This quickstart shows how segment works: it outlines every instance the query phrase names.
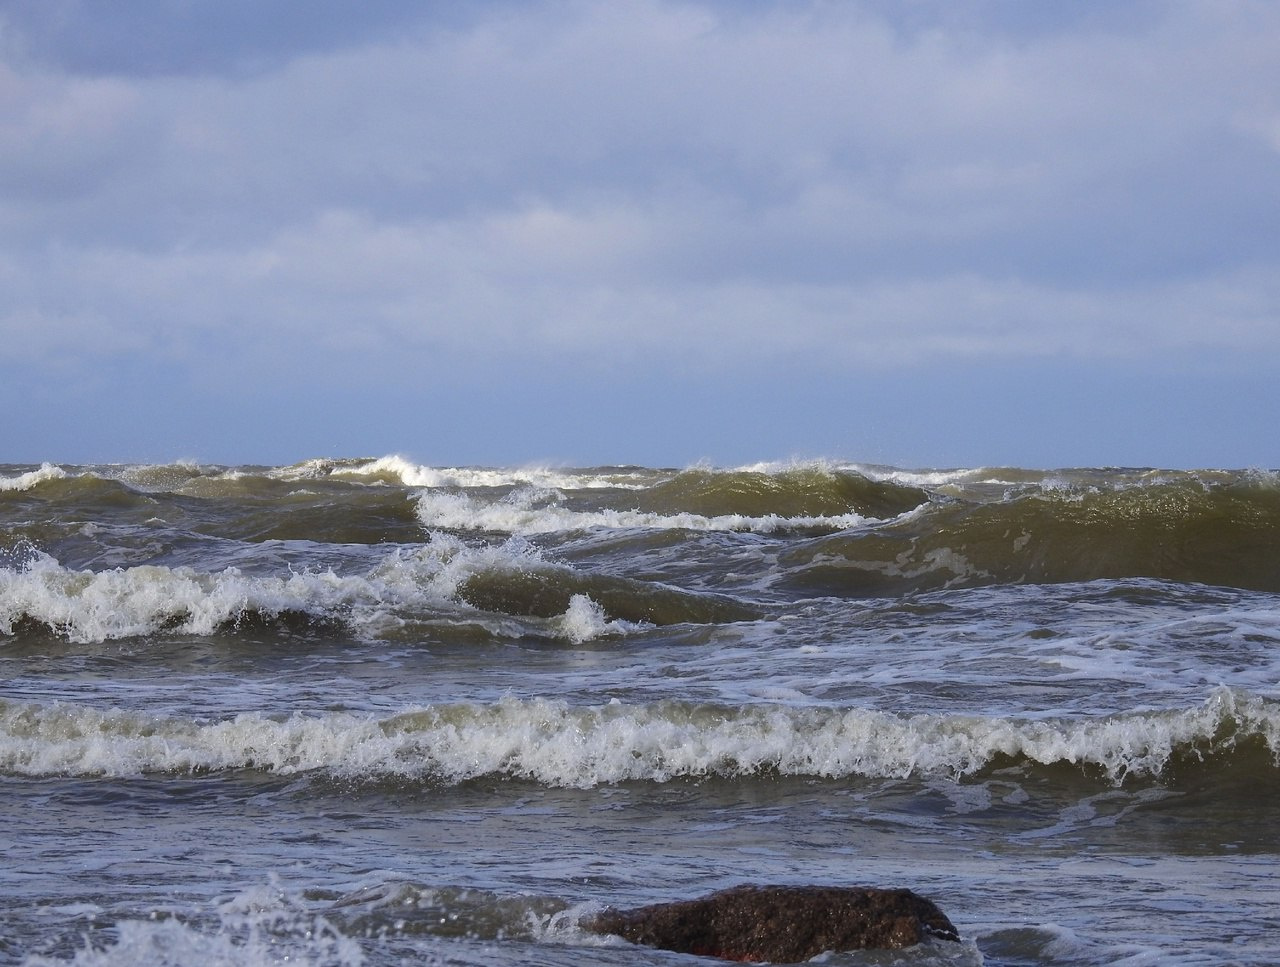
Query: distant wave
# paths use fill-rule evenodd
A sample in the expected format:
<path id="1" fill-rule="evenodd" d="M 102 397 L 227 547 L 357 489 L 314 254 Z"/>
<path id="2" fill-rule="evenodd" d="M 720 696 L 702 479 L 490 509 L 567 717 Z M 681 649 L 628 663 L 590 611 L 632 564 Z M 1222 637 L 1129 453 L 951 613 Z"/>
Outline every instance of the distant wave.
<path id="1" fill-rule="evenodd" d="M 1063 583 L 1109 578 L 1141 577 L 1269 591 L 1280 591 L 1280 480 L 1275 473 L 1189 474 L 1155 473 L 1097 481 L 1082 471 L 1070 476 L 1004 490 L 996 496 L 938 497 L 918 511 L 877 526 L 813 539 L 789 549 L 781 558 L 788 586 L 810 592 L 874 596 L 931 589 L 1015 583 Z"/>
<path id="2" fill-rule="evenodd" d="M 1118 783 L 1131 776 L 1157 776 L 1176 759 L 1199 764 L 1217 756 L 1269 755 L 1273 769 L 1280 754 L 1280 704 L 1223 687 L 1198 707 L 1080 720 L 1030 720 L 937 714 L 901 716 L 875 711 L 761 705 L 740 707 L 674 702 L 573 707 L 560 700 L 506 698 L 494 704 L 463 703 L 413 709 L 385 718 L 339 713 L 274 717 L 253 713 L 213 722 L 59 703 L 0 702 L 0 771 L 31 776 L 210 772 L 251 769 L 290 774 L 319 770 L 339 777 L 374 780 L 396 776 L 449 785 L 488 775 L 524 779 L 552 786 L 587 787 L 631 781 L 663 782 L 682 777 L 748 778 L 773 774 L 830 778 L 970 775 L 998 763 L 1080 767 Z"/>
<path id="3" fill-rule="evenodd" d="M 638 489 L 647 486 L 655 472 L 638 468 L 601 468 L 578 470 L 533 467 L 509 469 L 454 467 L 433 467 L 416 464 L 397 454 L 374 459 L 336 460 L 316 459 L 270 471 L 271 476 L 282 479 L 338 478 L 411 487 L 490 488 L 521 486 L 547 487 L 566 490 L 615 488 L 622 489 Z"/>
<path id="4" fill-rule="evenodd" d="M 339 545 L 438 541 L 452 536 L 480 542 L 512 536 L 535 538 L 543 545 L 593 532 L 743 532 L 788 542 L 778 557 L 777 589 L 801 595 L 892 596 L 933 589 L 1016 583 L 1061 583 L 1136 577 L 1280 592 L 1280 475 L 1273 471 L 1023 470 L 1012 468 L 922 471 L 813 462 L 726 469 L 692 468 L 681 470 L 630 468 L 493 470 L 423 467 L 393 455 L 377 459 L 315 460 L 283 468 L 168 466 L 62 468 L 49 464 L 0 477 L 0 497 L 8 501 L 40 500 L 37 513 L 21 512 L 0 541 L 39 547 L 73 538 L 55 531 L 68 516 L 93 528 L 104 522 L 146 530 L 153 520 L 172 521 L 199 535 L 248 542 L 287 540 Z"/>
<path id="5" fill-rule="evenodd" d="M 418 514 L 423 526 L 431 530 L 479 531 L 528 535 L 601 528 L 624 529 L 673 529 L 719 531 L 748 531 L 765 534 L 808 530 L 829 531 L 855 527 L 867 519 L 855 513 L 830 516 L 783 517 L 775 514 L 753 517 L 737 514 L 710 516 L 686 512 L 665 514 L 656 512 L 618 509 L 576 510 L 548 502 L 545 492 L 527 490 L 517 492 L 500 501 L 482 501 L 465 494 L 430 492 L 420 495 L 417 501 Z"/>
<path id="6" fill-rule="evenodd" d="M 681 471 L 613 496 L 600 496 L 588 501 L 568 499 L 563 491 L 545 487 L 521 487 L 497 494 L 428 489 L 417 496 L 419 517 L 426 528 L 531 534 L 597 529 L 674 529 L 712 531 L 747 531 L 766 534 L 837 531 L 856 527 L 870 520 L 904 513 L 928 500 L 924 491 L 891 483 L 876 483 L 862 475 L 815 465 L 782 468 L 768 472 L 754 469 L 722 471 L 699 469 Z"/>

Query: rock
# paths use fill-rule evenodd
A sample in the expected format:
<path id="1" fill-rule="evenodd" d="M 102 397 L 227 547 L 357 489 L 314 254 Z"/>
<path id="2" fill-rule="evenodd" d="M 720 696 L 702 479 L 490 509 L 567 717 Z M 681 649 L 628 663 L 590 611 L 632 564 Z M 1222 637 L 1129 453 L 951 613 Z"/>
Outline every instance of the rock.
<path id="1" fill-rule="evenodd" d="M 594 932 L 616 934 L 636 944 L 738 961 L 802 962 L 826 951 L 905 948 L 933 936 L 956 942 L 960 936 L 951 922 L 931 901 L 905 889 L 881 889 L 858 887 L 784 886 L 741 885 L 694 900 L 660 903 L 628 910 L 606 909 L 583 927 Z"/>

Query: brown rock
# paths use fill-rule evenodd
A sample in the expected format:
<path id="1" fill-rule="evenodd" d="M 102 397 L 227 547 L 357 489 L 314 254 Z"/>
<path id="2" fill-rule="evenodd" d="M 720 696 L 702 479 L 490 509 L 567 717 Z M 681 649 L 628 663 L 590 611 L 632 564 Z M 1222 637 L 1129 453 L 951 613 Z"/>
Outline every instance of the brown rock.
<path id="1" fill-rule="evenodd" d="M 595 932 L 615 934 L 637 944 L 737 961 L 803 962 L 825 951 L 909 947 L 933 936 L 957 942 L 959 932 L 933 902 L 905 889 L 741 885 L 694 900 L 661 903 L 628 910 L 607 909 L 583 926 Z"/>

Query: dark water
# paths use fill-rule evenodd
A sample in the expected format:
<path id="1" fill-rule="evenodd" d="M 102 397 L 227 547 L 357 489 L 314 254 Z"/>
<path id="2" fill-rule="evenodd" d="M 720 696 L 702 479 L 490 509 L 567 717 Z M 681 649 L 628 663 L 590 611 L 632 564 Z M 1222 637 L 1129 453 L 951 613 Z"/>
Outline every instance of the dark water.
<path id="1" fill-rule="evenodd" d="M 683 898 L 743 881 L 909 887 L 934 899 L 960 928 L 964 943 L 828 957 L 846 964 L 1275 964 L 1280 951 L 1280 476 L 1276 472 L 992 469 L 912 472 L 836 463 L 736 468 L 452 469 L 420 467 L 395 457 L 270 467 L 0 465 L 0 964 L 673 964 L 699 961 L 590 936 L 577 924 L 598 906 Z"/>

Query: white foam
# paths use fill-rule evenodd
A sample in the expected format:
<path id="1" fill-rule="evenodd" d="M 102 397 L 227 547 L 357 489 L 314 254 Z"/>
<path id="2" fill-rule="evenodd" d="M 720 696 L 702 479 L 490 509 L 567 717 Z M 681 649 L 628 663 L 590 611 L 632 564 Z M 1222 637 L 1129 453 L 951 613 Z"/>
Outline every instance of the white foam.
<path id="1" fill-rule="evenodd" d="M 586 787 L 637 780 L 663 782 L 680 776 L 749 776 L 764 772 L 821 777 L 964 776 L 1005 755 L 1045 764 L 1062 763 L 1096 766 L 1117 782 L 1131 774 L 1158 775 L 1176 751 L 1209 746 L 1230 721 L 1240 734 L 1260 736 L 1280 757 L 1280 706 L 1251 695 L 1219 688 L 1202 706 L 1190 709 L 1081 720 L 1054 721 L 939 715 L 901 716 L 873 711 L 759 705 L 735 707 L 674 703 L 573 707 L 560 700 L 507 698 L 491 704 L 462 703 L 411 709 L 386 719 L 344 713 L 276 718 L 253 713 L 214 723 L 69 704 L 0 703 L 0 770 L 21 775 L 128 775 L 254 768 L 288 774 L 320 769 L 348 779 L 394 775 L 454 783 L 491 774 L 518 777 L 553 786 Z"/>
<path id="2" fill-rule="evenodd" d="M 140 493 L 163 493 L 198 492 L 202 488 L 208 488 L 211 483 L 243 479 L 247 475 L 242 470 L 221 468 L 204 468 L 195 459 L 184 459 L 165 464 L 140 464 L 97 469 L 105 478 L 114 480 Z"/>
<path id="3" fill-rule="evenodd" d="M 14 477 L 0 477 L 0 491 L 23 491 L 28 490 L 43 482 L 68 478 L 70 474 L 60 467 L 46 462 L 39 469 L 22 473 Z"/>
<path id="4" fill-rule="evenodd" d="M 289 479 L 321 477 L 354 478 L 389 478 L 407 487 L 448 488 L 501 488 L 524 485 L 565 490 L 590 489 L 641 489 L 651 484 L 654 472 L 617 469 L 578 471 L 545 467 L 501 468 L 433 467 L 417 464 L 399 455 L 390 455 L 363 461 L 310 460 L 301 464 L 273 471 L 271 475 Z"/>
<path id="5" fill-rule="evenodd" d="M 599 529 L 680 529 L 702 531 L 745 531 L 767 533 L 799 529 L 822 529 L 841 530 L 858 526 L 869 519 L 855 513 L 833 516 L 784 517 L 774 514 L 756 517 L 735 514 L 711 516 L 689 513 L 662 514 L 637 510 L 619 510 L 609 509 L 581 511 L 562 506 L 546 491 L 525 488 L 496 501 L 485 501 L 466 494 L 426 491 L 417 497 L 417 514 L 426 529 L 507 533 L 525 535 Z"/>
<path id="6" fill-rule="evenodd" d="M 643 629 L 644 625 L 618 620 L 610 620 L 602 607 L 585 594 L 574 594 L 565 613 L 552 621 L 552 626 L 560 636 L 578 645 L 594 639 L 617 634 L 623 635 Z"/>
<path id="7" fill-rule="evenodd" d="M 1007 483 L 1012 482 L 998 479 L 985 480 L 981 470 L 969 469 L 965 468 L 952 470 L 892 470 L 877 472 L 866 471 L 866 475 L 877 481 L 896 483 L 905 486 L 912 486 L 926 488 L 934 488 L 957 484 L 973 482 L 977 477 L 980 482 Z"/>
<path id="8" fill-rule="evenodd" d="M 1010 486 L 1028 483 L 1039 476 L 1037 471 L 981 467 L 938 469 L 904 469 L 892 467 L 857 464 L 850 464 L 845 469 L 861 474 L 870 480 L 926 489 L 962 488 L 967 485 Z"/>
<path id="9" fill-rule="evenodd" d="M 199 964 L 208 967 L 275 967 L 283 964 L 322 967 L 361 967 L 367 962 L 360 944 L 321 916 L 308 911 L 275 888 L 253 888 L 216 907 L 216 923 L 208 926 L 161 915 L 146 920 L 126 919 L 113 924 L 114 942 L 104 947 L 86 946 L 68 960 L 32 954 L 23 962 L 26 967 L 52 967 L 69 964 L 79 967 L 175 967 Z"/>
<path id="10" fill-rule="evenodd" d="M 24 616 L 45 624 L 77 643 L 144 635 L 164 629 L 191 634 L 206 634 L 252 611 L 273 617 L 291 611 L 322 617 L 338 613 L 340 609 L 381 600 L 384 590 L 364 578 L 335 576 L 332 572 L 292 572 L 286 577 L 246 576 L 234 567 L 218 573 L 202 573 L 189 568 L 143 566 L 98 572 L 69 570 L 47 555 L 41 553 L 21 570 L 0 569 L 0 633 L 12 634 L 14 624 Z"/>
<path id="11" fill-rule="evenodd" d="M 78 643 L 144 635 L 165 629 L 192 634 L 206 634 L 253 611 L 271 617 L 294 611 L 327 618 L 362 605 L 369 607 L 382 601 L 390 586 L 358 577 L 339 577 L 331 572 L 290 572 L 287 577 L 246 576 L 234 567 L 212 575 L 184 567 L 142 566 L 97 572 L 69 570 L 41 552 L 19 570 L 0 568 L 0 633 L 12 635 L 15 623 L 25 617 L 45 624 Z"/>
<path id="12" fill-rule="evenodd" d="M 710 472 L 739 473 L 749 473 L 773 476 L 811 472 L 833 475 L 845 469 L 845 465 L 833 460 L 821 458 L 809 459 L 795 459 L 776 461 L 762 461 L 733 467 L 723 471 L 718 471 L 713 467 L 701 464 L 689 466 L 687 470 Z"/>
<path id="13" fill-rule="evenodd" d="M 0 635 L 12 635 L 23 618 L 42 623 L 77 644 L 161 633 L 206 635 L 253 614 L 273 619 L 289 614 L 303 614 L 317 620 L 341 622 L 359 634 L 377 637 L 382 629 L 405 614 L 471 608 L 459 596 L 459 588 L 476 573 L 569 570 L 544 560 L 540 551 L 518 537 L 496 545 L 472 547 L 446 535 L 438 535 L 430 543 L 414 549 L 394 549 L 366 574 L 339 575 L 331 571 L 289 571 L 281 576 L 244 574 L 234 566 L 214 573 L 152 565 L 96 571 L 68 569 L 44 552 L 32 551 L 20 567 L 0 567 Z M 590 601 L 571 603 L 567 613 L 549 623 L 548 632 L 579 643 L 597 634 L 627 634 L 644 626 L 620 621 L 608 621 L 597 605 Z"/>

